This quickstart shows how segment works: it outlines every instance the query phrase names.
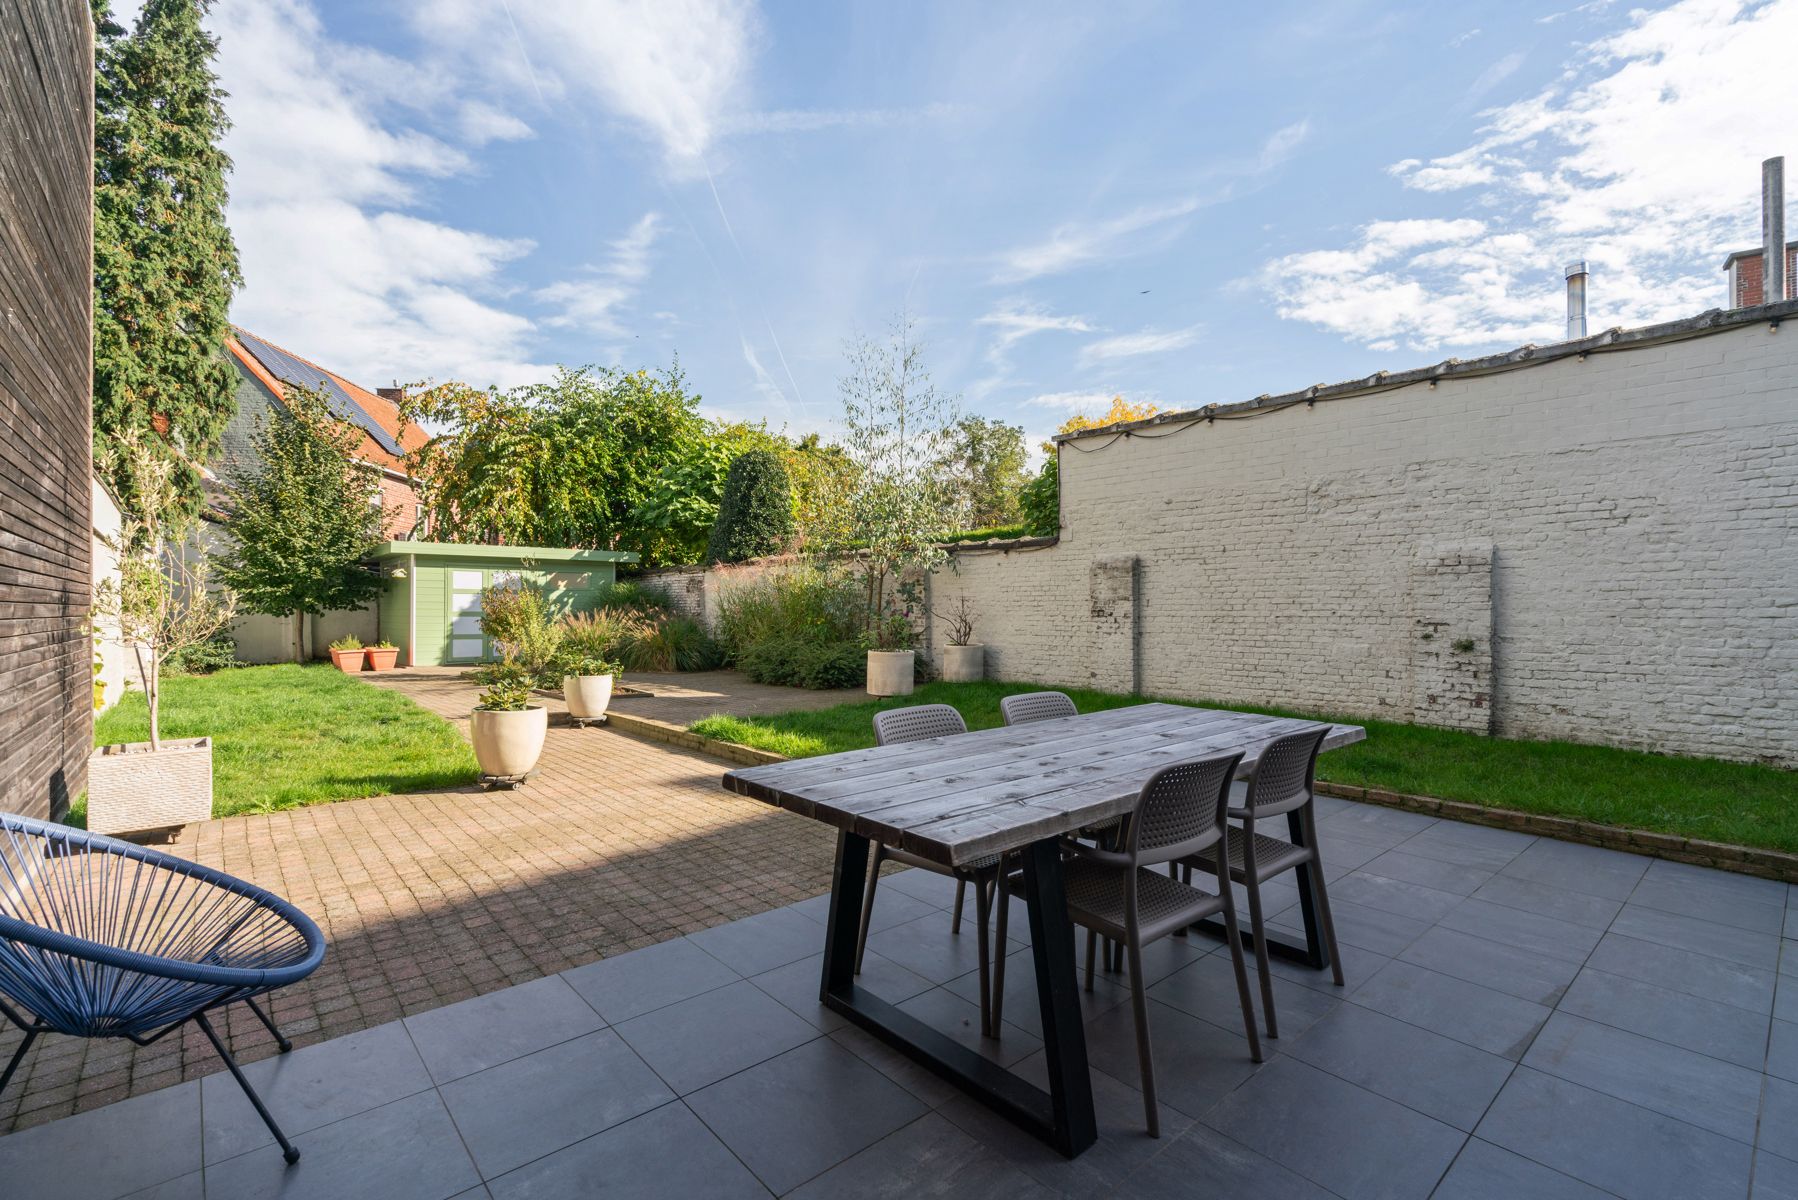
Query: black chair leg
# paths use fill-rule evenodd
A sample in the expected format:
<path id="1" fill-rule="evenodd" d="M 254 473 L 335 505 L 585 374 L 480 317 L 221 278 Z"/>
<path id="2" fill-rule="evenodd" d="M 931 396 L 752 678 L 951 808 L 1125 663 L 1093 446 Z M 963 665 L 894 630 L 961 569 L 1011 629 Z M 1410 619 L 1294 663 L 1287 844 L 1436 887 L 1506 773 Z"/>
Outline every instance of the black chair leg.
<path id="1" fill-rule="evenodd" d="M 33 1044 L 40 1031 L 35 1029 L 27 1029 L 24 1034 L 23 1040 L 13 1055 L 4 1073 L 0 1075 L 0 1094 L 3 1094 L 14 1073 Z"/>
<path id="2" fill-rule="evenodd" d="M 275 1039 L 280 1053 L 286 1054 L 292 1050 L 292 1042 L 283 1035 L 275 1025 L 272 1020 L 253 999 L 246 998 L 245 1002 L 258 1019 Z"/>
<path id="3" fill-rule="evenodd" d="M 286 1163 L 293 1164 L 300 1158 L 300 1151 L 287 1139 L 258 1094 L 248 1081 L 235 1059 L 214 1030 L 204 1013 L 198 1013 L 192 1019 L 198 1024 L 226 1065 L 282 1149 Z"/>

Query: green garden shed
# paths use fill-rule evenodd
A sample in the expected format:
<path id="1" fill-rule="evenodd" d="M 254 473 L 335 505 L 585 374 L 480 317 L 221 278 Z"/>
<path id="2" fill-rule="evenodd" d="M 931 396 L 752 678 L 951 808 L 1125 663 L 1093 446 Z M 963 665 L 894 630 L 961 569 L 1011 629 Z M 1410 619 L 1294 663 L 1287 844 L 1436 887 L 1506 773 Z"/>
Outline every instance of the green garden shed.
<path id="1" fill-rule="evenodd" d="M 542 589 L 557 610 L 567 612 L 595 607 L 600 590 L 615 580 L 617 565 L 637 562 L 634 553 L 547 547 L 474 545 L 392 540 L 379 546 L 374 554 L 383 582 L 379 600 L 380 635 L 400 646 L 402 664 L 422 666 L 481 663 L 498 657 L 495 647 L 480 631 L 481 593 L 486 587 L 519 581 Z"/>

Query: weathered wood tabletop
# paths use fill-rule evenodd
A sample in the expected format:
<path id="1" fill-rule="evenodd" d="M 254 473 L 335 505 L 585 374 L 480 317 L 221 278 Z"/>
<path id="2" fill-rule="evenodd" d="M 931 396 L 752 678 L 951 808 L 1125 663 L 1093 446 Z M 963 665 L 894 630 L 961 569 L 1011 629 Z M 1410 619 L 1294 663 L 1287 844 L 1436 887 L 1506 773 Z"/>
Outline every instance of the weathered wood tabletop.
<path id="1" fill-rule="evenodd" d="M 1221 753 L 1244 753 L 1239 773 L 1250 773 L 1266 745 L 1276 737 L 1317 726 L 1320 722 L 1157 703 L 1147 704 L 732 771 L 723 776 L 724 788 L 955 867 L 1121 815 L 1132 809 L 1143 783 L 1161 767 Z M 1364 740 L 1365 730 L 1353 725 L 1331 725 L 1324 751 Z"/>

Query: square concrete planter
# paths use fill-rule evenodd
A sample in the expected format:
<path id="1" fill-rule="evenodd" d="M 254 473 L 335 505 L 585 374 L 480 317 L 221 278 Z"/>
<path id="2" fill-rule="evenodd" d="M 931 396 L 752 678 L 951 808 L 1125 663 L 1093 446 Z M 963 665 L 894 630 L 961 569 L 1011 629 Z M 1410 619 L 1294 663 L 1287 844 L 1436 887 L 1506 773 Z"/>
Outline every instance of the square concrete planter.
<path id="1" fill-rule="evenodd" d="M 149 743 L 114 744 L 96 749 L 88 759 L 88 797 L 87 826 L 90 831 L 108 834 L 167 828 L 211 819 L 212 812 L 212 746 L 209 738 L 164 740 L 161 750 L 151 750 Z"/>
<path id="2" fill-rule="evenodd" d="M 951 645 L 943 646 L 941 677 L 945 682 L 978 682 L 984 678 L 984 662 L 985 648 L 983 644 Z"/>

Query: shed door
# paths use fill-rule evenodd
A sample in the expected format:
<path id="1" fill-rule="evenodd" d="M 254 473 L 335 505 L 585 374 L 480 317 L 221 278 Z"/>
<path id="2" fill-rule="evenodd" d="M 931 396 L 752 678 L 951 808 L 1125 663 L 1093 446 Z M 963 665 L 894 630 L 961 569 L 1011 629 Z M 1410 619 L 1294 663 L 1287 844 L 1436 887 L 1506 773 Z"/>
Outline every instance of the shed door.
<path id="1" fill-rule="evenodd" d="M 451 571 L 449 612 L 450 630 L 450 660 L 459 662 L 482 661 L 490 656 L 487 644 L 480 630 L 482 591 L 485 585 L 483 570 L 456 570 Z"/>

